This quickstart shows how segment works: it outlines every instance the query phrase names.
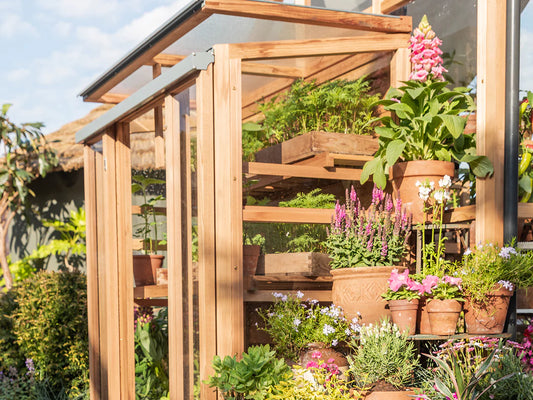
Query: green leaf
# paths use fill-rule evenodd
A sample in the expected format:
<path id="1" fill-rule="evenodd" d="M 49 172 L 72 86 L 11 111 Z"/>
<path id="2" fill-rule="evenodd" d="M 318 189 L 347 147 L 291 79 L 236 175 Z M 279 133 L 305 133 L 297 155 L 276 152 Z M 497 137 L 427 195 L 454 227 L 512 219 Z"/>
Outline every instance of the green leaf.
<path id="1" fill-rule="evenodd" d="M 376 126 L 375 131 L 380 137 L 387 138 L 391 138 L 391 139 L 395 137 L 395 132 L 392 128 L 382 127 L 377 127 Z"/>
<path id="2" fill-rule="evenodd" d="M 463 134 L 466 123 L 466 118 L 454 115 L 441 114 L 436 117 L 441 119 L 444 124 L 446 128 L 454 138 L 458 138 L 459 136 Z"/>
<path id="3" fill-rule="evenodd" d="M 247 122 L 242 124 L 242 129 L 248 131 L 255 132 L 264 130 L 260 124 L 253 122 Z"/>
<path id="4" fill-rule="evenodd" d="M 414 116 L 414 112 L 410 106 L 404 103 L 395 103 L 385 108 L 388 110 L 391 110 L 396 112 L 397 113 L 405 113 Z"/>
<path id="5" fill-rule="evenodd" d="M 361 184 L 363 184 L 368 180 L 369 176 L 374 174 L 377 167 L 381 162 L 381 158 L 380 157 L 376 157 L 371 160 L 365 163 L 363 167 L 360 180 Z"/>
<path id="6" fill-rule="evenodd" d="M 395 164 L 402 154 L 405 148 L 406 144 L 404 141 L 400 140 L 393 140 L 387 145 L 386 154 L 386 160 L 388 165 L 392 165 Z"/>
<path id="7" fill-rule="evenodd" d="M 438 160 L 445 161 L 451 161 L 452 157 L 451 158 L 451 153 L 445 148 L 443 147 L 434 152 L 436 153 L 435 154 L 438 158 Z"/>
<path id="8" fill-rule="evenodd" d="M 379 163 L 374 173 L 373 178 L 374 183 L 379 187 L 379 188 L 384 189 L 387 183 L 387 179 L 384 171 L 383 164 Z"/>
<path id="9" fill-rule="evenodd" d="M 420 87 L 416 88 L 412 88 L 406 89 L 406 92 L 411 96 L 413 100 L 415 100 L 424 92 L 425 88 L 426 87 Z"/>
<path id="10" fill-rule="evenodd" d="M 3 115 L 7 114 L 8 111 L 12 105 L 13 104 L 8 103 L 4 103 L 6 104 L 3 104 L 2 109 L 2 113 Z"/>
<path id="11" fill-rule="evenodd" d="M 531 193 L 533 189 L 532 184 L 532 178 L 527 175 L 523 175 L 519 180 L 519 185 L 520 189 L 521 189 L 527 193 Z"/>

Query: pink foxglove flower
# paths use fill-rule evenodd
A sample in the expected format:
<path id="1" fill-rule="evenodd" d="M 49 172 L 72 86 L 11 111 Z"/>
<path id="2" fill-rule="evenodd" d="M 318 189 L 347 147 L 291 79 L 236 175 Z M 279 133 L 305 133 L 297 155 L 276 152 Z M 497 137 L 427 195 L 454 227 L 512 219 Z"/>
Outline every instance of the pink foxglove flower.
<path id="1" fill-rule="evenodd" d="M 425 82 L 427 79 L 444 81 L 443 74 L 448 71 L 442 66 L 443 60 L 441 57 L 442 51 L 439 47 L 443 42 L 438 38 L 428 22 L 427 18 L 425 14 L 420 23 L 419 27 L 415 29 L 411 38 L 409 47 L 411 51 L 412 72 L 409 79 Z"/>

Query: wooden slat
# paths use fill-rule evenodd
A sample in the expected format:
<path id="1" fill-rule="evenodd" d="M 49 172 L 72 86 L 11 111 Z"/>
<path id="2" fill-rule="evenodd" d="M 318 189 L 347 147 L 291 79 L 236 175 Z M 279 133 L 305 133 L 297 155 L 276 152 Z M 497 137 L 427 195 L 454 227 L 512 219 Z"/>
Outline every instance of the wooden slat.
<path id="1" fill-rule="evenodd" d="M 103 95 L 98 99 L 99 104 L 100 103 L 111 104 L 117 104 L 121 102 L 130 96 L 126 94 L 116 93 L 107 93 Z"/>
<path id="2" fill-rule="evenodd" d="M 411 70 L 410 57 L 410 53 L 409 49 L 402 48 L 397 50 L 394 54 L 390 64 L 391 65 L 390 72 L 390 86 L 397 88 L 403 85 L 403 81 L 408 81 Z"/>
<path id="3" fill-rule="evenodd" d="M 330 283 L 333 281 L 331 275 L 327 276 L 308 277 L 300 275 L 286 275 L 280 274 L 278 275 L 255 275 L 253 278 L 254 281 L 261 282 L 269 282 L 273 283 L 280 282 L 285 282 L 308 283 Z"/>
<path id="4" fill-rule="evenodd" d="M 355 180 L 359 180 L 361 175 L 361 169 L 347 168 L 339 168 L 335 167 L 328 169 L 320 167 L 283 164 L 250 162 L 243 164 L 243 172 L 254 175 L 282 176 L 289 177 L 315 178 L 322 179 Z"/>
<path id="5" fill-rule="evenodd" d="M 476 213 L 476 205 L 470 205 L 456 208 L 451 211 L 445 212 L 444 217 L 444 223 L 453 223 L 465 221 L 471 221 L 475 219 Z"/>
<path id="6" fill-rule="evenodd" d="M 333 153 L 328 153 L 327 156 L 326 166 L 342 165 L 355 166 L 362 166 L 368 161 L 372 160 L 374 156 L 358 155 L 343 154 Z"/>
<path id="7" fill-rule="evenodd" d="M 168 277 L 169 281 L 168 290 L 169 307 L 168 312 L 169 347 L 169 398 L 174 399 L 184 398 L 184 364 L 185 360 L 184 339 L 184 329 L 183 325 L 184 317 L 183 303 L 182 246 L 182 235 L 181 226 L 182 214 L 181 172 L 180 133 L 180 104 L 173 96 L 167 96 L 165 103 L 166 122 L 167 126 L 166 135 L 166 156 L 167 229 L 167 241 L 172 244 L 167 253 Z"/>
<path id="8" fill-rule="evenodd" d="M 385 14 L 389 14 L 394 11 L 406 5 L 412 1 L 410 0 L 381 0 L 380 3 L 380 13 Z M 376 1 L 377 0 L 373 0 L 373 2 L 372 6 L 364 10 L 364 12 L 371 13 L 369 12 L 374 12 L 374 1 Z"/>
<path id="9" fill-rule="evenodd" d="M 371 9 L 371 13 L 376 14 L 380 14 L 382 13 L 381 6 L 381 0 L 372 0 Z"/>
<path id="10" fill-rule="evenodd" d="M 169 285 L 151 285 L 147 286 L 141 286 L 133 288 L 134 298 L 139 299 L 143 299 L 155 297 L 167 297 L 169 293 Z"/>
<path id="11" fill-rule="evenodd" d="M 113 400 L 122 399 L 121 392 L 120 336 L 118 293 L 119 289 L 118 277 L 117 238 L 117 210 L 115 206 L 117 200 L 116 189 L 116 165 L 115 132 L 116 126 L 113 126 L 113 132 L 106 132 L 103 137 L 103 150 L 104 160 L 103 183 L 104 215 L 105 227 L 103 231 L 105 236 L 104 250 L 106 275 L 106 298 L 107 308 L 105 317 L 107 329 L 106 333 L 108 357 L 107 363 L 108 399 Z"/>
<path id="12" fill-rule="evenodd" d="M 97 212 L 96 216 L 97 222 L 97 247 L 99 250 L 97 255 L 98 261 L 98 282 L 99 322 L 100 360 L 101 400 L 108 400 L 108 361 L 109 357 L 108 352 L 108 323 L 107 318 L 109 305 L 107 301 L 107 289 L 108 273 L 106 261 L 105 243 L 106 239 L 106 222 L 105 224 L 104 194 L 103 190 L 104 184 L 104 158 L 102 153 L 98 152 L 94 152 L 95 158 L 95 165 L 96 175 L 95 179 L 96 185 L 96 206 Z"/>
<path id="13" fill-rule="evenodd" d="M 379 34 L 351 37 L 330 38 L 298 40 L 288 40 L 268 42 L 257 42 L 239 43 L 231 45 L 231 58 L 254 59 L 277 58 L 287 58 L 311 56 L 351 54 L 356 53 L 379 51 L 394 51 L 408 46 L 409 34 L 397 33 L 395 34 Z"/>
<path id="14" fill-rule="evenodd" d="M 119 123 L 116 130 L 116 203 L 107 205 L 116 207 L 117 219 L 117 228 L 116 235 L 118 263 L 118 287 L 120 362 L 121 399 L 131 399 L 135 397 L 135 369 L 134 346 L 134 309 L 132 292 L 133 288 L 133 266 L 131 241 L 122 238 L 132 236 L 131 189 L 131 158 L 129 128 L 129 124 Z"/>
<path id="15" fill-rule="evenodd" d="M 90 388 L 90 398 L 93 400 L 100 400 L 100 394 L 102 390 L 101 384 L 100 365 L 100 339 L 99 316 L 98 252 L 97 223 L 97 197 L 96 174 L 96 166 L 95 153 L 90 146 L 84 146 L 84 185 L 85 201 L 86 223 L 86 248 L 87 282 L 88 327 L 89 333 L 89 366 Z"/>
<path id="16" fill-rule="evenodd" d="M 215 178 L 216 274 L 217 334 L 217 353 L 221 356 L 239 354 L 244 350 L 243 280 L 242 263 L 242 173 L 241 162 L 242 158 L 241 129 L 241 80 L 240 59 L 229 60 L 229 45 L 215 45 L 214 77 L 215 169 Z"/>
<path id="17" fill-rule="evenodd" d="M 518 218 L 524 218 L 522 219 L 529 218 L 533 218 L 533 203 L 518 203 Z"/>
<path id="18" fill-rule="evenodd" d="M 258 291 L 244 293 L 244 301 L 249 302 L 273 302 L 272 290 L 256 290 Z M 304 294 L 305 294 L 305 299 L 315 299 L 321 302 L 332 302 L 331 290 L 306 290 Z M 280 290 L 279 292 L 283 294 L 287 294 L 296 295 L 297 291 L 293 290 L 288 291 L 286 290 Z"/>
<path id="19" fill-rule="evenodd" d="M 203 21 L 211 15 L 209 12 L 202 10 L 193 15 L 181 24 L 171 31 L 168 32 L 164 38 L 154 43 L 140 56 L 128 65 L 119 71 L 110 79 L 104 83 L 89 96 L 87 97 L 86 101 L 98 101 L 101 97 L 147 62 L 160 53 Z"/>
<path id="20" fill-rule="evenodd" d="M 302 8 L 288 5 L 265 2 L 258 2 L 243 0 L 206 0 L 204 10 L 214 13 L 263 19 L 334 27 L 343 28 L 348 28 L 366 31 L 387 32 L 411 32 L 411 17 L 406 17 L 393 18 L 359 13 L 354 13 L 324 9 L 302 7 Z"/>
<path id="21" fill-rule="evenodd" d="M 478 1 L 477 28 L 477 133 L 476 141 L 477 147 L 477 154 L 487 156 L 493 163 L 494 173 L 492 178 L 478 179 L 476 183 L 476 242 L 488 242 L 503 245 L 504 175 L 505 110 L 505 75 L 506 71 L 505 63 L 496 61 L 506 59 L 506 1 Z"/>
<path id="22" fill-rule="evenodd" d="M 242 214 L 243 214 L 243 220 L 247 222 L 273 222 L 296 223 L 305 223 L 330 224 L 335 210 L 329 209 L 315 209 L 295 208 L 260 206 L 244 206 Z"/>
<path id="23" fill-rule="evenodd" d="M 213 68 L 211 64 L 206 71 L 201 72 L 197 80 L 197 147 L 198 213 L 198 287 L 199 341 L 200 354 L 199 359 L 199 377 L 201 384 L 200 400 L 216 400 L 216 393 L 204 383 L 213 372 L 211 362 L 217 351 L 216 318 L 216 303 L 214 293 L 216 293 L 215 274 L 215 203 L 213 194 L 215 190 L 213 106 Z"/>
<path id="24" fill-rule="evenodd" d="M 149 250 L 149 246 L 144 244 L 143 240 L 135 238 L 131 240 L 132 246 L 132 250 L 135 251 Z M 167 249 L 167 245 L 165 244 L 159 244 L 158 242 L 157 246 L 157 250 L 160 251 L 166 251 Z M 156 244 L 155 240 L 152 240 L 152 248 L 155 248 L 155 244 Z"/>
<path id="25" fill-rule="evenodd" d="M 167 209 L 166 207 L 154 207 L 154 211 L 155 211 L 157 215 L 166 215 Z M 133 205 L 131 206 L 132 214 L 138 215 L 142 214 L 141 208 L 142 207 L 137 205 Z"/>
<path id="26" fill-rule="evenodd" d="M 165 167 L 165 145 L 163 127 L 163 110 L 162 105 L 158 105 L 153 109 L 154 115 L 154 131 L 155 135 L 154 144 L 154 150 L 155 168 L 160 169 Z M 161 75 L 161 64 L 157 63 L 153 65 L 153 77 L 154 79 Z"/>
<path id="27" fill-rule="evenodd" d="M 134 303 L 138 306 L 143 307 L 168 307 L 168 299 L 134 299 Z"/>

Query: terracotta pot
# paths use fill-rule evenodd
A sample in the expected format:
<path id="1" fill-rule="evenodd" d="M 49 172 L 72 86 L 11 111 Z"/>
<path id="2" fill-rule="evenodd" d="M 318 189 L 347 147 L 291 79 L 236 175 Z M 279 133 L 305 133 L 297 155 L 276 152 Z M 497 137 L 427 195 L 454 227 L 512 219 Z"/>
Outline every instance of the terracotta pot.
<path id="1" fill-rule="evenodd" d="M 133 270 L 135 285 L 140 286 L 155 285 L 157 278 L 157 269 L 161 268 L 163 262 L 164 256 L 160 255 L 133 255 Z"/>
<path id="2" fill-rule="evenodd" d="M 517 309 L 533 309 L 533 287 L 527 287 L 529 288 L 519 289 L 517 291 Z"/>
<path id="3" fill-rule="evenodd" d="M 429 320 L 429 315 L 427 311 L 427 300 L 423 295 L 419 301 L 419 310 L 417 318 L 418 330 L 419 333 L 428 335 L 431 334 L 431 326 Z"/>
<path id="4" fill-rule="evenodd" d="M 514 292 L 501 287 L 496 288 L 486 295 L 487 301 L 483 303 L 474 302 L 467 298 L 465 304 L 465 313 L 466 332 L 470 334 L 500 334 L 503 332 L 509 303 Z"/>
<path id="5" fill-rule="evenodd" d="M 390 168 L 389 179 L 392 183 L 395 198 L 400 198 L 407 212 L 412 214 L 413 218 L 413 223 L 419 223 L 424 222 L 423 202 L 418 195 L 418 190 L 415 184 L 418 181 L 423 182 L 427 180 L 434 183 L 438 188 L 438 181 L 447 175 L 453 179 L 456 165 L 452 162 L 433 160 L 424 160 L 422 161 L 414 161 L 402 162 L 395 164 Z"/>
<path id="6" fill-rule="evenodd" d="M 458 301 L 449 299 L 445 300 L 431 299 L 427 304 L 427 310 L 429 314 L 429 319 L 431 327 L 431 331 L 433 335 L 452 335 L 456 332 L 456 327 L 459 315 L 462 309 L 462 304 Z"/>
<path id="7" fill-rule="evenodd" d="M 414 391 L 408 390 L 410 391 L 373 391 L 364 398 L 367 400 L 413 400 L 415 395 Z"/>
<path id="8" fill-rule="evenodd" d="M 401 332 L 406 331 L 411 335 L 415 334 L 416 330 L 416 326 L 419 302 L 418 298 L 411 300 L 389 300 L 388 304 L 391 312 L 392 318 L 393 323 L 397 325 Z"/>
<path id="9" fill-rule="evenodd" d="M 368 324 L 377 322 L 383 317 L 390 317 L 390 310 L 386 309 L 387 301 L 380 296 L 387 290 L 389 277 L 393 269 L 397 269 L 401 272 L 406 269 L 403 267 L 395 267 L 377 266 L 375 267 L 341 268 L 330 271 L 333 277 L 332 296 L 333 303 L 342 308 L 347 319 L 351 320 L 361 314 L 361 323 Z"/>
<path id="10" fill-rule="evenodd" d="M 261 245 L 243 245 L 243 269 L 244 285 L 245 289 L 249 289 L 253 286 L 253 282 L 252 278 L 256 273 L 261 249 Z"/>
<path id="11" fill-rule="evenodd" d="M 156 284 L 159 285 L 168 285 L 168 269 L 166 268 L 158 268 L 156 271 L 157 276 L 156 277 Z"/>
<path id="12" fill-rule="evenodd" d="M 333 359 L 335 364 L 340 368 L 347 367 L 348 363 L 346 357 L 341 353 L 337 351 L 330 347 L 327 347 L 324 343 L 318 342 L 314 342 L 308 344 L 306 349 L 301 352 L 300 357 L 300 366 L 305 367 L 309 361 L 317 361 L 311 357 L 315 351 L 319 351 L 321 354 L 321 360 L 325 362 L 329 360 L 329 359 Z"/>

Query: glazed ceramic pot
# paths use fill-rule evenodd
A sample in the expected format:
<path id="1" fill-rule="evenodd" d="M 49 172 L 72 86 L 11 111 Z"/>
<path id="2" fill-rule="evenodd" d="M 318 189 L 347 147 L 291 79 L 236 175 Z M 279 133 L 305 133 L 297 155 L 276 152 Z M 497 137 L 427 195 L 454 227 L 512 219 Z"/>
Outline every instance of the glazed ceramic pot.
<path id="1" fill-rule="evenodd" d="M 390 310 L 386 307 L 388 302 L 380 296 L 388 289 L 388 280 L 393 269 L 397 269 L 401 272 L 406 269 L 404 267 L 384 266 L 376 266 L 374 267 L 342 268 L 329 271 L 333 275 L 332 297 L 333 303 L 343 309 L 346 318 L 350 320 L 361 315 L 361 323 L 366 324 L 378 322 L 383 317 L 391 317 Z"/>
<path id="2" fill-rule="evenodd" d="M 443 300 L 435 299 L 430 299 L 427 304 L 427 310 L 429 315 L 429 319 L 431 327 L 431 333 L 434 335 L 453 335 L 455 332 L 459 315 L 462 309 L 462 305 L 459 301 L 450 299 Z"/>
<path id="3" fill-rule="evenodd" d="M 419 299 L 415 299 L 411 300 L 388 300 L 389 307 L 391 314 L 393 323 L 397 325 L 401 332 L 405 331 L 410 335 L 415 334 L 416 330 L 417 317 L 419 304 Z"/>
<path id="4" fill-rule="evenodd" d="M 467 297 L 465 303 L 465 313 L 466 332 L 470 334 L 500 334 L 503 332 L 509 304 L 514 291 L 511 291 L 504 288 L 498 285 L 498 287 L 494 289 L 486 295 L 486 302 L 477 302 L 473 301 Z"/>
<path id="5" fill-rule="evenodd" d="M 163 262 L 164 256 L 151 254 L 152 255 L 133 255 L 133 271 L 135 284 L 138 288 L 138 286 L 142 286 L 155 285 L 157 278 L 157 270 L 161 267 Z"/>
<path id="6" fill-rule="evenodd" d="M 438 181 L 447 175 L 453 178 L 455 171 L 455 164 L 452 162 L 433 160 L 423 160 L 419 161 L 411 161 L 396 163 L 390 168 L 389 177 L 393 187 L 395 198 L 401 198 L 403 207 L 405 207 L 406 212 L 412 214 L 413 219 L 413 223 L 424 223 L 424 205 L 422 200 L 420 199 L 416 185 L 417 181 L 424 182 L 427 180 L 434 183 L 435 187 L 438 187 Z"/>

